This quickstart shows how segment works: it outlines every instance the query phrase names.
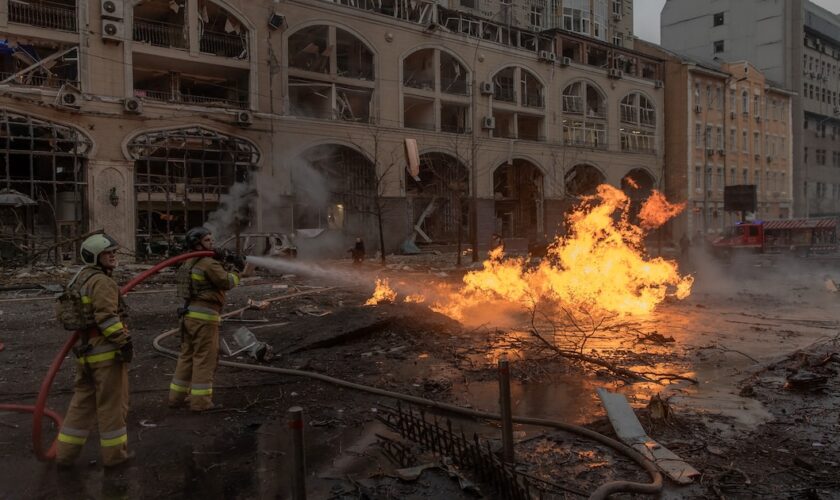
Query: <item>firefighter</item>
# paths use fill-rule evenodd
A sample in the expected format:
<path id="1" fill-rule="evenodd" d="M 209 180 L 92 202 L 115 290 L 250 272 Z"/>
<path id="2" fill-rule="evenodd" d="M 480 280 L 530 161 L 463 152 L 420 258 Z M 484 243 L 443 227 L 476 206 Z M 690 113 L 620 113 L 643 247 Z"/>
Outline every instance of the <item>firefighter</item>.
<path id="1" fill-rule="evenodd" d="M 170 388 L 168 403 L 173 408 L 185 405 L 189 395 L 189 406 L 192 411 L 199 412 L 219 407 L 212 400 L 214 374 L 216 370 L 219 346 L 219 327 L 221 311 L 225 302 L 225 292 L 239 285 L 239 275 L 223 267 L 223 260 L 240 270 L 245 266 L 244 257 L 227 255 L 218 250 L 213 257 L 193 258 L 183 263 L 178 272 L 178 293 L 185 300 L 183 308 L 179 309 L 181 337 L 180 353 Z M 186 232 L 186 246 L 189 251 L 214 251 L 213 235 L 207 228 L 198 227 Z"/>
<path id="2" fill-rule="evenodd" d="M 77 291 L 79 313 L 88 327 L 80 331 L 81 344 L 73 349 L 78 363 L 74 385 L 74 393 L 58 437 L 56 463 L 63 467 L 71 466 L 79 455 L 94 423 L 98 423 L 101 452 L 104 466 L 110 467 L 122 464 L 134 456 L 128 452 L 126 421 L 128 406 L 128 365 L 133 355 L 133 343 L 124 322 L 124 309 L 117 284 L 110 276 L 117 265 L 116 252 L 119 246 L 115 240 L 106 234 L 94 234 L 81 244 L 81 258 L 85 265 L 67 286 Z"/>

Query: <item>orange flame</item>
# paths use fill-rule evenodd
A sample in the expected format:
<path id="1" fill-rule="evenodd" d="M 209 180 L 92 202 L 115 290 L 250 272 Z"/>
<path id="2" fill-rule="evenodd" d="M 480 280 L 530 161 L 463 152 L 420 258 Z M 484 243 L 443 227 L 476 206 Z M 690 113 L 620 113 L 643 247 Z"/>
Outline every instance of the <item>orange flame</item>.
<path id="1" fill-rule="evenodd" d="M 684 210 L 686 203 L 672 204 L 668 202 L 663 194 L 657 190 L 653 190 L 652 194 L 643 205 L 640 211 L 639 216 L 642 228 L 648 230 L 657 228 L 661 226 Z"/>
<path id="2" fill-rule="evenodd" d="M 555 239 L 545 259 L 535 268 L 526 266 L 525 258 L 502 259 L 502 250 L 494 250 L 483 264 L 483 269 L 465 274 L 461 289 L 446 294 L 444 299 L 435 303 L 431 309 L 457 319 L 463 319 L 466 310 L 482 304 L 505 303 L 530 309 L 543 302 L 559 304 L 585 310 L 629 315 L 649 313 L 669 295 L 682 299 L 689 295 L 693 281 L 692 276 L 680 277 L 676 263 L 660 258 L 649 258 L 643 253 L 645 229 L 630 223 L 628 217 L 630 203 L 628 197 L 620 190 L 608 185 L 600 185 L 596 195 L 587 197 L 567 218 L 569 235 Z M 660 193 L 655 192 L 646 204 L 645 220 L 665 221 L 678 213 L 683 207 L 669 204 Z M 655 227 L 648 222 L 646 228 Z"/>
<path id="3" fill-rule="evenodd" d="M 405 303 L 422 303 L 426 301 L 426 297 L 421 294 L 412 294 L 405 297 L 404 300 Z"/>
<path id="4" fill-rule="evenodd" d="M 365 302 L 364 306 L 374 306 L 383 303 L 392 303 L 396 301 L 397 294 L 394 290 L 390 288 L 389 281 L 386 277 L 385 279 L 376 279 L 376 286 L 372 297 Z"/>

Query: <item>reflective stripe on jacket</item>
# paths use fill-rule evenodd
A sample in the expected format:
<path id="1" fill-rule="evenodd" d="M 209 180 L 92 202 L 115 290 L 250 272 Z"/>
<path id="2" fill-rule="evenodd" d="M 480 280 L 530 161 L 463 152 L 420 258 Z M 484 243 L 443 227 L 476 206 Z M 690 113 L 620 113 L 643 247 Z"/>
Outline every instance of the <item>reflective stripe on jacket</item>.
<path id="1" fill-rule="evenodd" d="M 192 266 L 190 278 L 192 286 L 190 303 L 205 305 L 213 309 L 216 314 L 220 312 L 225 302 L 225 292 L 239 285 L 240 279 L 237 273 L 227 271 L 218 260 L 208 257 L 200 258 L 194 265 L 190 260 L 182 265 L 187 266 Z"/>

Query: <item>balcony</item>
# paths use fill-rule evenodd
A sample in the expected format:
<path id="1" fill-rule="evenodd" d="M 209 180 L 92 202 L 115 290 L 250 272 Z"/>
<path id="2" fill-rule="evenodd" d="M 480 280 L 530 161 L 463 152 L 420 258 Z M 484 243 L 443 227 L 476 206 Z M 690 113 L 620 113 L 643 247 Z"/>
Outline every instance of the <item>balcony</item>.
<path id="1" fill-rule="evenodd" d="M 36 3 L 24 3 L 13 0 L 9 0 L 9 22 L 68 32 L 77 32 L 77 10 L 75 5 L 70 5 L 46 2 Z"/>
<path id="2" fill-rule="evenodd" d="M 177 103 L 204 106 L 213 107 L 221 107 L 247 109 L 248 105 L 247 101 L 243 100 L 234 100 L 210 96 L 193 95 L 180 93 L 176 94 L 164 91 L 135 89 L 135 96 L 141 98 L 152 101 L 171 103 Z"/>
<path id="3" fill-rule="evenodd" d="M 146 43 L 153 46 L 169 48 L 183 49 L 187 48 L 188 33 L 185 25 L 172 24 L 158 21 L 137 18 L 134 22 L 133 31 L 133 40 L 137 42 Z"/>
<path id="4" fill-rule="evenodd" d="M 200 41 L 200 52 L 215 55 L 221 57 L 241 59 L 248 59 L 248 48 L 246 34 L 233 34 L 223 33 L 205 30 L 202 35 Z"/>
<path id="5" fill-rule="evenodd" d="M 54 74 L 49 76 L 39 75 L 29 73 L 21 74 L 9 81 L 5 81 L 16 74 L 9 72 L 0 72 L 0 81 L 7 85 L 15 85 L 47 88 L 54 89 L 58 89 L 67 84 L 72 85 L 77 88 L 80 86 L 80 82 L 74 79 L 70 79 L 62 78 Z"/>

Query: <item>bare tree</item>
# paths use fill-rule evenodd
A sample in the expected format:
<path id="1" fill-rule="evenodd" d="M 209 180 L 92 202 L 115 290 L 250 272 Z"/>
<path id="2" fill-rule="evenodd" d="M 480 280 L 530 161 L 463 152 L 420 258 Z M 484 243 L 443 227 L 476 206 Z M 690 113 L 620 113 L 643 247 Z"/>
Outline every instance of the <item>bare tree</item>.
<path id="1" fill-rule="evenodd" d="M 402 145 L 397 145 L 386 151 L 381 128 L 374 124 L 370 124 L 367 128 L 368 136 L 372 147 L 370 151 L 374 169 L 371 189 L 362 195 L 369 201 L 357 208 L 360 213 L 371 215 L 376 218 L 378 234 L 380 255 L 380 261 L 384 266 L 386 259 L 384 229 L 384 216 L 395 207 L 385 195 L 390 181 L 390 176 L 398 162 Z M 349 141 L 360 151 L 365 151 L 365 148 L 350 136 Z"/>

